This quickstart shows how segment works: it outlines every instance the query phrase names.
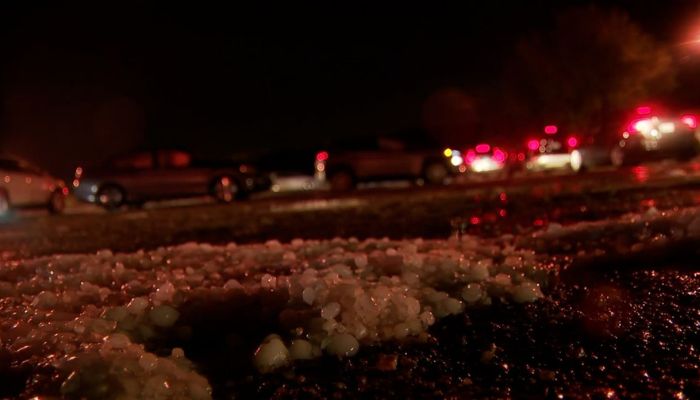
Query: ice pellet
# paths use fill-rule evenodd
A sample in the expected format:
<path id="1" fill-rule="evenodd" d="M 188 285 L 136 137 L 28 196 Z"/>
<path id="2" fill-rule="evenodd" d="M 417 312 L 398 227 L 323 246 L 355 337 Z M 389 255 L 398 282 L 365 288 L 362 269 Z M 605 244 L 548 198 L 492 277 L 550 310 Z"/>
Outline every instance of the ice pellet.
<path id="1" fill-rule="evenodd" d="M 297 360 L 309 359 L 313 358 L 313 346 L 309 341 L 301 339 L 292 340 L 289 350 L 290 355 L 292 359 Z"/>
<path id="2" fill-rule="evenodd" d="M 273 337 L 260 345 L 255 352 L 254 359 L 254 363 L 259 372 L 268 373 L 273 371 L 288 364 L 290 360 L 290 353 L 282 341 L 278 337 Z"/>
<path id="3" fill-rule="evenodd" d="M 347 357 L 354 356 L 359 350 L 359 343 L 355 337 L 350 334 L 344 333 L 342 334 L 336 334 L 328 337 L 325 348 L 325 351 L 330 354 L 340 357 Z"/>
<path id="4" fill-rule="evenodd" d="M 335 318 L 338 315 L 340 311 L 340 306 L 337 302 L 333 302 L 328 304 L 321 309 L 321 317 L 328 320 Z"/>
<path id="5" fill-rule="evenodd" d="M 169 327 L 173 325 L 179 316 L 179 312 L 171 306 L 165 305 L 161 305 L 153 308 L 149 313 L 149 318 L 153 321 L 154 325 L 161 327 Z"/>
<path id="6" fill-rule="evenodd" d="M 538 299 L 544 297 L 539 287 L 536 283 L 530 282 L 524 282 L 520 284 L 515 286 L 514 286 L 512 295 L 514 301 L 519 303 L 532 302 L 536 301 Z"/>

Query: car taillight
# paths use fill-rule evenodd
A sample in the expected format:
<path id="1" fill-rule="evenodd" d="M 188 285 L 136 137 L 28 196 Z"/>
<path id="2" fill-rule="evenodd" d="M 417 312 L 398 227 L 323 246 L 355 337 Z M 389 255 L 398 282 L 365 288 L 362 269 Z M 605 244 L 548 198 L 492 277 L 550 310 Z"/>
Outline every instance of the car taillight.
<path id="1" fill-rule="evenodd" d="M 474 150 L 468 150 L 466 157 L 467 162 L 470 164 L 476 159 L 476 152 L 475 154 Z"/>
<path id="2" fill-rule="evenodd" d="M 324 151 L 323 151 L 316 153 L 316 160 L 319 161 L 325 161 L 327 160 L 329 156 L 328 152 Z"/>
<path id="3" fill-rule="evenodd" d="M 507 155 L 504 151 L 498 148 L 494 148 L 493 155 L 494 160 L 499 163 L 502 163 L 506 161 Z"/>
<path id="4" fill-rule="evenodd" d="M 567 144 L 570 148 L 574 148 L 578 146 L 578 142 L 579 143 L 577 138 L 573 136 L 570 136 L 567 140 Z"/>
<path id="5" fill-rule="evenodd" d="M 539 149 L 540 145 L 540 144 L 539 140 L 533 139 L 532 139 L 528 141 L 527 144 L 528 149 L 534 151 Z"/>
<path id="6" fill-rule="evenodd" d="M 637 107 L 636 111 L 638 115 L 647 115 L 651 113 L 651 107 L 649 106 L 641 106 Z"/>
<path id="7" fill-rule="evenodd" d="M 685 115 L 681 117 L 681 121 L 690 128 L 693 129 L 697 128 L 697 117 L 694 115 Z"/>
<path id="8" fill-rule="evenodd" d="M 549 135 L 553 135 L 557 133 L 558 131 L 558 127 L 555 125 L 548 125 L 544 127 L 544 132 Z"/>
<path id="9" fill-rule="evenodd" d="M 485 153 L 489 152 L 490 148 L 491 148 L 489 144 L 482 143 L 484 144 L 478 144 L 475 148 L 476 152 L 481 153 Z"/>

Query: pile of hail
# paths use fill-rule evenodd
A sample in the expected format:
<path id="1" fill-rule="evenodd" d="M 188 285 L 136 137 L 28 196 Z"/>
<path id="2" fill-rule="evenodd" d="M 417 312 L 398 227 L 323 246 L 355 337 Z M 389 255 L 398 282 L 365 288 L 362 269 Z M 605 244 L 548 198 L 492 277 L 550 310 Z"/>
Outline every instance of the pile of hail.
<path id="1" fill-rule="evenodd" d="M 321 241 L 294 240 L 286 245 L 273 240 L 263 244 L 216 246 L 192 243 L 146 251 L 114 254 L 107 250 L 85 255 L 56 255 L 24 260 L 5 260 L 0 267 L 0 358 L 15 366 L 30 367 L 37 372 L 25 394 L 32 395 L 56 391 L 66 397 L 104 398 L 108 392 L 112 398 L 169 398 L 210 399 L 212 389 L 181 348 L 152 348 L 158 338 L 186 331 L 181 315 L 184 306 L 196 299 L 220 299 L 233 292 L 243 296 L 276 296 L 286 299 L 278 314 L 280 330 L 266 338 L 251 357 L 260 372 L 270 372 L 298 360 L 318 357 L 324 353 L 345 358 L 357 353 L 361 345 L 411 338 L 426 338 L 428 328 L 439 318 L 463 312 L 466 306 L 487 306 L 495 296 L 507 301 L 532 302 L 541 297 L 551 271 L 531 251 L 515 249 L 504 240 L 487 242 L 470 236 L 459 239 L 441 240 L 336 239 Z"/>

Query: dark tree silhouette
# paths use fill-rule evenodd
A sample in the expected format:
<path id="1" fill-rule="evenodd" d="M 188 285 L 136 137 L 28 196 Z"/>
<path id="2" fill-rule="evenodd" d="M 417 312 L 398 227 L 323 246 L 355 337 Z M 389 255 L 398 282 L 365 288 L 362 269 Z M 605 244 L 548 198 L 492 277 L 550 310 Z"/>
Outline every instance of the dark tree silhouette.
<path id="1" fill-rule="evenodd" d="M 513 59 L 505 70 L 504 107 L 513 120 L 527 121 L 531 127 L 541 127 L 544 123 L 553 122 L 572 130 L 591 135 L 598 139 L 605 139 L 617 126 L 619 116 L 641 102 L 669 91 L 675 85 L 671 53 L 648 35 L 623 12 L 614 10 L 604 10 L 593 6 L 571 9 L 559 15 L 550 31 L 543 34 L 534 34 L 520 41 Z"/>
<path id="2" fill-rule="evenodd" d="M 423 105 L 421 118 L 425 129 L 430 135 L 442 145 L 447 146 L 465 145 L 477 140 L 474 135 L 477 131 L 477 121 L 474 100 L 463 91 L 456 88 L 446 88 L 437 91 L 427 98 Z"/>

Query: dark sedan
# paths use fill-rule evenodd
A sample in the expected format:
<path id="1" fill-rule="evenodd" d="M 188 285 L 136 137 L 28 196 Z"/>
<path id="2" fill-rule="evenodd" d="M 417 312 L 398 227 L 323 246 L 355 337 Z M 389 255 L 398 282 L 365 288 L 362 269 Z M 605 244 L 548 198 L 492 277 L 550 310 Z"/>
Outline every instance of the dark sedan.
<path id="1" fill-rule="evenodd" d="M 317 153 L 315 161 L 316 177 L 322 180 L 327 179 L 332 190 L 345 191 L 355 188 L 358 183 L 398 179 L 410 179 L 421 180 L 429 184 L 442 184 L 452 176 L 458 173 L 458 169 L 463 161 L 461 156 L 444 153 L 433 146 L 428 146 L 421 143 L 407 143 L 398 139 L 385 137 L 356 140 L 351 146 L 341 147 L 337 150 L 323 151 Z"/>
<path id="2" fill-rule="evenodd" d="M 114 158 L 101 167 L 93 169 L 76 168 L 73 184 L 73 194 L 80 200 L 97 204 L 109 209 L 114 209 L 126 204 L 138 205 L 150 200 L 160 200 L 205 195 L 210 195 L 221 202 L 229 202 L 243 198 L 252 193 L 269 189 L 271 183 L 268 175 L 256 173 L 251 166 L 228 163 L 204 162 L 193 159 L 190 153 L 177 150 L 156 150 L 139 152 L 122 157 Z"/>

